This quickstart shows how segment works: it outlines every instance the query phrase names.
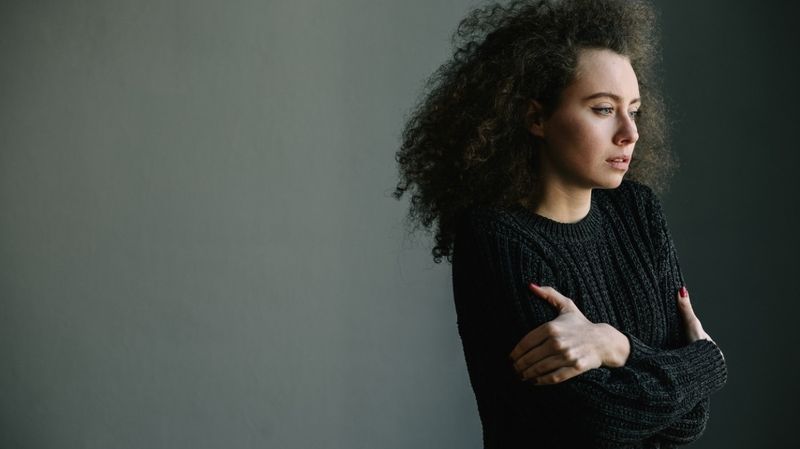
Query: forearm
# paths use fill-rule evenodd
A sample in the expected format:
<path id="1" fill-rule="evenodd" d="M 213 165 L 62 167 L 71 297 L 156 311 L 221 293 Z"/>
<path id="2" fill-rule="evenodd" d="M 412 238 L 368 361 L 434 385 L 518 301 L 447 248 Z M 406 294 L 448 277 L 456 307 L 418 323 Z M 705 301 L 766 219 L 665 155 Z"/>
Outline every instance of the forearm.
<path id="1" fill-rule="evenodd" d="M 596 368 L 558 384 L 539 386 L 518 380 L 520 395 L 516 397 L 519 407 L 530 408 L 532 416 L 543 406 L 547 406 L 547 417 L 555 422 L 569 422 L 571 431 L 569 435 L 584 447 L 608 448 L 634 444 L 653 438 L 661 438 L 666 441 L 685 440 L 696 434 L 697 423 L 693 411 L 701 400 L 715 391 L 720 383 L 721 372 L 710 370 L 694 373 L 690 366 L 695 356 L 709 357 L 707 345 L 698 344 L 683 352 L 668 350 L 653 358 L 618 368 Z"/>
<path id="2" fill-rule="evenodd" d="M 710 412 L 710 397 L 706 396 L 700 400 L 693 409 L 670 424 L 670 426 L 658 432 L 654 438 L 671 444 L 687 444 L 700 438 L 705 430 Z M 610 367 L 623 366 L 627 361 L 630 355 L 630 340 L 625 335 L 609 325 L 602 323 L 602 327 L 606 333 L 607 349 L 605 356 L 605 365 Z"/>
<path id="3" fill-rule="evenodd" d="M 710 412 L 710 397 L 706 396 L 700 400 L 693 409 L 675 421 L 668 427 L 658 432 L 657 437 L 672 443 L 685 444 L 698 439 L 704 432 Z M 600 338 L 600 346 L 603 350 L 602 355 L 603 365 L 611 368 L 624 366 L 630 355 L 631 348 L 630 341 L 626 335 L 607 323 L 598 323 L 597 327 Z M 724 358 L 720 350 L 720 355 Z"/>
<path id="4" fill-rule="evenodd" d="M 710 397 L 705 397 L 689 412 L 658 433 L 656 437 L 664 441 L 677 444 L 687 444 L 700 438 L 704 432 L 710 415 Z"/>

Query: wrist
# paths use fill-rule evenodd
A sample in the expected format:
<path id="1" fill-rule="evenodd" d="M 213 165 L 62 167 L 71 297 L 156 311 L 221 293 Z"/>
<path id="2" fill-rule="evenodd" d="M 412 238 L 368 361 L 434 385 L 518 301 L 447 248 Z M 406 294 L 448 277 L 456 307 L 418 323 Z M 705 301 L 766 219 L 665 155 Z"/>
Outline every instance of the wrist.
<path id="1" fill-rule="evenodd" d="M 627 336 L 612 326 L 606 323 L 599 323 L 598 326 L 601 332 L 602 337 L 600 339 L 602 358 L 604 366 L 613 367 L 621 367 L 625 365 L 630 354 L 631 349 L 629 340 Z"/>

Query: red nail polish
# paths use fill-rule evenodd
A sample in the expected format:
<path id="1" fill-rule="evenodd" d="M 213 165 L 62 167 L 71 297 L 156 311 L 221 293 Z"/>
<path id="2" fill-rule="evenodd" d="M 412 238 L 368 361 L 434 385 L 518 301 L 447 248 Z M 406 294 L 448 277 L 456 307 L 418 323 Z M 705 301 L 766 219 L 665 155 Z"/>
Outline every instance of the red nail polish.
<path id="1" fill-rule="evenodd" d="M 685 286 L 682 286 L 680 290 L 680 296 L 685 298 L 686 297 L 688 296 L 688 291 Z"/>

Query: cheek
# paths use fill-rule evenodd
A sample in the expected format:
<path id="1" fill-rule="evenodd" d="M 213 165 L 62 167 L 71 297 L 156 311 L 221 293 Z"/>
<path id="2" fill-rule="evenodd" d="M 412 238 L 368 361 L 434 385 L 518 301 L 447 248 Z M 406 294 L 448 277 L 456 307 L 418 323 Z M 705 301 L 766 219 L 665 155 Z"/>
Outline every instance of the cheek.
<path id="1" fill-rule="evenodd" d="M 583 154 L 595 150 L 603 134 L 602 129 L 597 125 L 584 120 L 572 119 L 574 120 L 566 120 L 561 122 L 555 134 L 559 139 L 555 142 L 558 147 L 571 153 L 579 153 Z"/>

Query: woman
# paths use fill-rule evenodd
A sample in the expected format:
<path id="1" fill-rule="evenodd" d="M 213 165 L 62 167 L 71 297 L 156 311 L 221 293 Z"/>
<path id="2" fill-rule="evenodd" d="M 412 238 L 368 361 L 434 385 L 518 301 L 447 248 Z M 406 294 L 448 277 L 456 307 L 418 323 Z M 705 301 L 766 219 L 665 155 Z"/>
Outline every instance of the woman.
<path id="1" fill-rule="evenodd" d="M 452 59 L 435 73 L 428 93 L 407 124 L 397 158 L 402 176 L 395 197 L 412 190 L 410 218 L 427 228 L 435 227 L 434 261 L 452 261 L 454 297 L 465 357 L 483 426 L 485 448 L 539 447 L 646 448 L 673 447 L 695 441 L 703 432 L 709 417 L 710 395 L 722 388 L 728 378 L 724 357 L 693 312 L 678 263 L 676 251 L 655 190 L 660 190 L 676 165 L 665 143 L 664 109 L 653 74 L 655 61 L 654 12 L 645 1 L 603 0 L 545 0 L 488 6 L 474 11 L 460 24 L 456 37 L 462 40 Z"/>

